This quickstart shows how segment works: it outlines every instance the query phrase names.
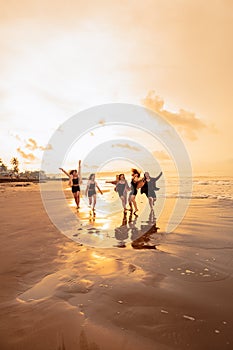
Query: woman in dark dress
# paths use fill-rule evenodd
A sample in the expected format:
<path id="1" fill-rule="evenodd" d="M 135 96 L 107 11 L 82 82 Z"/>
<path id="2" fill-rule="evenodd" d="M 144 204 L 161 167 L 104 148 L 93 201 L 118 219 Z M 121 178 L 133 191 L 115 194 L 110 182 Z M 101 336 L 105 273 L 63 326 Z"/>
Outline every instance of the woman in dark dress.
<path id="1" fill-rule="evenodd" d="M 121 199 L 123 208 L 125 213 L 127 211 L 126 207 L 127 197 L 127 191 L 130 190 L 130 189 L 126 180 L 124 174 L 120 174 L 118 178 L 118 183 L 117 181 L 116 187 L 115 189 Z"/>
<path id="2" fill-rule="evenodd" d="M 95 180 L 95 174 L 91 174 L 89 177 L 87 184 L 86 190 L 85 193 L 88 197 L 89 201 L 89 206 L 92 207 L 93 212 L 95 210 L 96 200 L 96 187 L 100 193 L 103 194 L 103 193 L 99 187 L 96 181 Z"/>

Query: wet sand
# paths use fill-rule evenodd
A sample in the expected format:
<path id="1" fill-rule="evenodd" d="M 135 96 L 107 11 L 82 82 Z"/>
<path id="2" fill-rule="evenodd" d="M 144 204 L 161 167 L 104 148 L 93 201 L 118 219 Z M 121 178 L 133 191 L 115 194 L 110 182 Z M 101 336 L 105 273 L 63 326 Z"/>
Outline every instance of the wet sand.
<path id="1" fill-rule="evenodd" d="M 1 230 L 1 248 L 0 260 L 1 283 L 0 292 L 1 297 L 0 312 L 0 350 L 51 350 L 115 350 L 146 349 L 150 350 L 177 349 L 231 349 L 233 342 L 232 330 L 233 250 L 232 227 L 232 201 L 193 200 L 182 224 L 172 234 L 163 234 L 162 229 L 149 233 L 133 247 L 131 233 L 127 239 L 125 248 L 93 248 L 71 240 L 62 234 L 50 221 L 44 209 L 37 184 L 23 187 L 12 187 L 5 184 L 0 186 Z M 145 245 L 153 246 L 157 249 L 145 249 Z M 157 225 L 162 226 L 157 219 Z"/>

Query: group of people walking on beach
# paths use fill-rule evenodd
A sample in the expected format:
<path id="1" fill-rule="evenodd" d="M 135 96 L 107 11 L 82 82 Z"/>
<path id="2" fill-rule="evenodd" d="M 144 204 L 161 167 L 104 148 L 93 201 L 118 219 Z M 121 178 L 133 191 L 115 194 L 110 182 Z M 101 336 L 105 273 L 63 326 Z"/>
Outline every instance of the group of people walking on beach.
<path id="1" fill-rule="evenodd" d="M 156 191 L 160 190 L 156 186 L 156 181 L 162 176 L 162 172 L 156 177 L 151 177 L 149 172 L 145 172 L 143 177 L 140 177 L 140 172 L 136 169 L 131 169 L 131 177 L 132 175 L 130 186 L 129 186 L 124 174 L 116 175 L 116 179 L 112 181 L 106 181 L 106 183 L 110 183 L 115 185 L 115 190 L 118 194 L 121 200 L 123 209 L 125 214 L 129 210 L 137 216 L 138 209 L 136 199 L 137 194 L 139 189 L 141 190 L 141 194 L 145 194 L 147 196 L 151 210 L 156 200 Z M 81 161 L 79 159 L 78 170 L 72 170 L 68 173 L 62 168 L 58 168 L 69 177 L 69 182 L 78 210 L 80 203 L 80 186 L 82 182 L 81 169 Z M 89 201 L 89 205 L 93 211 L 95 210 L 97 189 L 102 195 L 103 193 L 99 187 L 95 179 L 95 175 L 93 172 L 89 177 L 86 188 L 85 193 Z M 127 202 L 127 194 L 129 190 L 130 192 L 128 198 L 129 209 L 126 208 Z"/>

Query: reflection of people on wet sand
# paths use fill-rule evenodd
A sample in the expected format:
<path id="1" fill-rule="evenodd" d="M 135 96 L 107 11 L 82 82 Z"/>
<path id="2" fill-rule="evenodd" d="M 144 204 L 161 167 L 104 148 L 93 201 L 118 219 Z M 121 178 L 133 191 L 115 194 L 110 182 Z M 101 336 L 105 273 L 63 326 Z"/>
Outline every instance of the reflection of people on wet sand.
<path id="1" fill-rule="evenodd" d="M 126 213 L 124 213 L 122 221 L 122 225 L 120 227 L 116 227 L 115 230 L 115 237 L 118 242 L 117 243 L 117 247 L 122 248 L 126 247 L 125 241 L 128 237 L 129 228 L 127 226 L 127 217 Z"/>
<path id="2" fill-rule="evenodd" d="M 95 223 L 96 215 L 95 216 L 95 212 L 93 209 L 93 214 L 91 210 L 90 212 L 89 217 L 89 222 L 91 223 Z"/>
<path id="3" fill-rule="evenodd" d="M 97 188 L 99 192 L 103 195 L 103 193 L 99 187 L 96 181 L 95 180 L 95 174 L 91 174 L 89 177 L 87 184 L 86 191 L 85 190 L 85 195 L 87 195 L 89 200 L 89 206 L 92 207 L 93 212 L 95 210 L 96 200 L 96 188 Z"/>
<path id="4" fill-rule="evenodd" d="M 132 213 L 132 211 L 129 216 L 128 223 L 129 228 L 131 231 L 131 237 L 132 241 L 133 239 L 138 237 L 139 235 L 139 230 L 137 226 L 136 228 L 136 225 L 138 217 L 136 214 L 133 219 Z"/>
<path id="5" fill-rule="evenodd" d="M 134 214 L 136 214 L 138 210 L 136 201 L 137 189 L 138 184 L 141 179 L 140 178 L 140 174 L 137 169 L 131 169 L 132 173 L 131 188 L 131 192 L 129 194 L 129 202 L 130 210 L 133 211 L 133 205 L 134 207 Z"/>
<path id="6" fill-rule="evenodd" d="M 156 219 L 155 214 L 153 209 L 151 209 L 149 216 L 149 218 L 148 223 L 151 224 L 156 224 Z"/>
<path id="7" fill-rule="evenodd" d="M 71 186 L 72 192 L 77 206 L 77 210 L 79 208 L 80 198 L 80 184 L 82 183 L 81 170 L 81 160 L 79 160 L 78 168 L 78 172 L 77 170 L 71 170 L 69 173 L 64 170 L 63 168 L 58 168 L 69 177 L 69 186 Z"/>
<path id="8" fill-rule="evenodd" d="M 135 249 L 156 249 L 156 244 L 150 244 L 151 239 L 153 234 L 157 233 L 159 227 L 156 226 L 156 220 L 153 209 L 152 211 L 151 209 L 148 220 L 144 222 L 147 224 L 141 224 L 141 228 L 138 228 L 137 225 L 138 216 L 132 215 L 132 211 L 130 214 L 127 223 L 127 217 L 126 213 L 124 213 L 121 226 L 115 228 L 115 237 L 118 242 L 117 243 L 116 247 L 122 248 L 126 246 L 125 240 L 127 240 L 129 236 L 129 232 L 131 231 L 131 237 L 130 237 L 132 241 L 131 246 Z"/>
<path id="9" fill-rule="evenodd" d="M 151 209 L 153 209 L 153 206 L 156 200 L 156 195 L 155 191 L 157 191 L 160 189 L 156 187 L 156 181 L 162 176 L 162 172 L 156 177 L 150 177 L 149 173 L 147 172 L 145 172 L 144 177 L 144 184 L 141 188 L 141 194 L 145 193 L 148 199 L 149 203 Z"/>
<path id="10" fill-rule="evenodd" d="M 154 244 L 149 244 L 152 235 L 158 231 L 159 227 L 156 226 L 156 219 L 154 215 L 154 211 L 152 209 L 149 216 L 149 220 L 147 221 L 147 225 L 141 225 L 141 231 L 137 230 L 137 232 L 132 232 L 131 237 L 132 241 L 131 246 L 135 249 L 156 249 L 156 245 Z M 139 233 L 141 234 L 138 238 Z"/>

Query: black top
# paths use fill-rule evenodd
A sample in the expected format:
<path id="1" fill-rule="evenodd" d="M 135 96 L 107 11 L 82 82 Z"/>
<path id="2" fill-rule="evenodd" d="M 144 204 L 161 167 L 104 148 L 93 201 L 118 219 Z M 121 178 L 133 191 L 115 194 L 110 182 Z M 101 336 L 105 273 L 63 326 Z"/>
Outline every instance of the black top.
<path id="1" fill-rule="evenodd" d="M 152 193 L 153 191 L 157 191 L 160 189 L 156 187 L 156 179 L 158 178 L 154 178 L 150 177 L 150 181 L 145 181 L 145 183 L 142 187 L 141 190 L 141 194 L 146 193 L 144 194 L 148 195 L 148 193 Z"/>
<path id="2" fill-rule="evenodd" d="M 136 197 L 137 191 L 137 183 L 135 183 L 132 179 L 131 184 L 131 190 L 130 194 L 133 195 L 135 195 Z"/>
<path id="3" fill-rule="evenodd" d="M 78 185 L 79 183 L 79 176 L 78 178 L 74 178 L 72 179 L 73 183 L 73 185 Z"/>

